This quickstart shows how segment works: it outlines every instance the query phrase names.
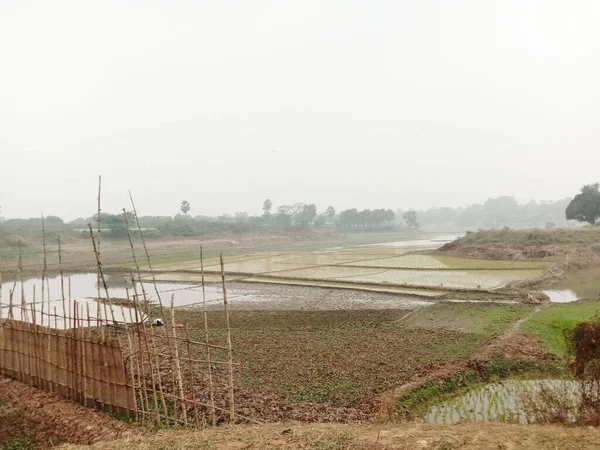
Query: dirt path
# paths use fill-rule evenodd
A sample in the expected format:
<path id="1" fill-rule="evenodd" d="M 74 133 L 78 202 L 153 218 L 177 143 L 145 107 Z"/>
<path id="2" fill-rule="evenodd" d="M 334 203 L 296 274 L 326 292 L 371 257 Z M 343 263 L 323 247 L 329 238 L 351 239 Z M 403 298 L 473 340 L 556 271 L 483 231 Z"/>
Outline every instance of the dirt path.
<path id="1" fill-rule="evenodd" d="M 90 448 L 121 450 L 200 449 L 237 450 L 243 449 L 322 450 L 326 449 L 363 450 L 484 450 L 488 449 L 507 450 L 563 450 L 600 449 L 600 430 L 595 428 L 549 425 L 523 425 L 480 423 L 439 426 L 419 424 L 366 425 L 316 424 L 300 425 L 283 423 L 275 425 L 223 427 L 201 431 L 170 431 L 134 436 L 108 443 L 95 444 Z M 64 446 L 70 450 L 91 447 Z"/>

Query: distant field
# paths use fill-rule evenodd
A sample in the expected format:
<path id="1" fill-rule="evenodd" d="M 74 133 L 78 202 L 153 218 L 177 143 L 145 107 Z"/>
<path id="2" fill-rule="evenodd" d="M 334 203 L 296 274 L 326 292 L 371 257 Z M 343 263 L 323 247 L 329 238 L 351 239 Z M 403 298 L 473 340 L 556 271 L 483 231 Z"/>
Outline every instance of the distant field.
<path id="1" fill-rule="evenodd" d="M 536 279 L 541 276 L 550 263 L 534 261 L 517 262 L 511 261 L 479 260 L 426 254 L 423 250 L 435 248 L 434 243 L 426 243 L 422 246 L 392 247 L 337 247 L 318 250 L 298 250 L 291 252 L 260 252 L 232 255 L 225 257 L 225 270 L 237 279 L 267 281 L 318 284 L 333 283 L 350 287 L 359 285 L 386 288 L 434 289 L 441 292 L 456 290 L 484 290 L 497 289 L 516 281 Z M 191 274 L 200 271 L 199 261 L 159 263 L 155 267 L 173 272 L 184 270 Z M 205 271 L 211 275 L 221 270 L 218 259 L 210 258 L 205 261 Z"/>

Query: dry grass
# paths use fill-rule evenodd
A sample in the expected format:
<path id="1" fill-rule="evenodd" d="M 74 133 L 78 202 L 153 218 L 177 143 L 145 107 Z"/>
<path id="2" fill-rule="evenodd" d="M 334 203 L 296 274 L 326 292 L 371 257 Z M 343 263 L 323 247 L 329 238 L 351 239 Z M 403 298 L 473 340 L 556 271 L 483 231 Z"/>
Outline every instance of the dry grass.
<path id="1" fill-rule="evenodd" d="M 600 430 L 593 428 L 581 428 L 551 425 L 516 425 L 479 423 L 444 426 L 409 424 L 380 426 L 372 425 L 342 425 L 322 424 L 308 425 L 286 424 L 226 427 L 193 432 L 171 431 L 132 436 L 108 443 L 99 443 L 91 447 L 64 446 L 65 449 L 79 449 L 88 448 L 122 450 L 218 449 L 222 450 L 245 449 L 366 450 L 470 450 L 492 449 L 553 450 L 600 449 Z"/>

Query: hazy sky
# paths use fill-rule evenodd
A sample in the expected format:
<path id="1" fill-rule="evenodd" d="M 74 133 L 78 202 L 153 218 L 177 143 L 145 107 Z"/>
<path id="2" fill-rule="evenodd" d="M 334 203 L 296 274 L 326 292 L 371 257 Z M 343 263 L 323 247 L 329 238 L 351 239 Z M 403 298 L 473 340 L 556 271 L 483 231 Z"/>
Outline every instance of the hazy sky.
<path id="1" fill-rule="evenodd" d="M 398 208 L 465 205 L 501 195 L 514 195 L 520 200 L 561 198 L 575 194 L 583 183 L 600 181 L 600 2 L 592 0 L 536 1 L 514 0 L 370 0 L 68 1 L 0 0 L 0 203 L 4 217 L 59 215 L 69 219 L 94 213 L 98 174 L 103 174 L 104 211 L 115 212 L 128 205 L 127 190 L 132 189 L 140 214 L 175 214 L 182 199 L 191 201 L 193 215 L 243 211 L 258 213 L 264 198 L 271 197 L 275 205 L 300 201 L 316 203 L 320 210 L 332 204 L 337 208 Z"/>

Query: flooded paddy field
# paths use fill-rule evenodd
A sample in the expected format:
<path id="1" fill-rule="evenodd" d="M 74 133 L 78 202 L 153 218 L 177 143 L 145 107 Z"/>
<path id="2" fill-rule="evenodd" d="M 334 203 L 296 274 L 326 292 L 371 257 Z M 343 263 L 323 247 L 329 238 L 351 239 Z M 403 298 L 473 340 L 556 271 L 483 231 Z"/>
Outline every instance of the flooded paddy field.
<path id="1" fill-rule="evenodd" d="M 502 382 L 492 383 L 473 389 L 458 397 L 433 405 L 425 414 L 423 419 L 427 422 L 433 424 L 450 424 L 462 422 L 478 422 L 497 421 L 521 423 L 532 423 L 545 421 L 550 408 L 560 404 L 563 410 L 553 412 L 565 416 L 565 422 L 574 421 L 579 407 L 584 397 L 597 402 L 599 398 L 599 387 L 598 382 L 582 382 L 571 380 L 507 380 Z M 549 405 L 547 400 L 550 395 L 553 399 L 553 404 Z"/>
<path id="2" fill-rule="evenodd" d="M 235 280 L 249 282 L 302 284 L 312 286 L 384 290 L 394 293 L 427 297 L 444 295 L 454 291 L 487 291 L 499 289 L 513 282 L 536 279 L 542 276 L 549 262 L 533 261 L 507 261 L 479 260 L 442 256 L 431 253 L 444 243 L 457 237 L 453 235 L 444 235 L 433 238 L 373 244 L 278 253 L 274 252 L 239 255 L 224 258 L 226 270 Z M 161 280 L 182 282 L 187 280 L 197 282 L 200 272 L 200 264 L 187 261 L 179 266 L 170 262 L 168 266 L 159 265 Z M 205 260 L 204 269 L 208 279 L 216 281 L 220 268 L 220 260 L 214 258 Z"/>

